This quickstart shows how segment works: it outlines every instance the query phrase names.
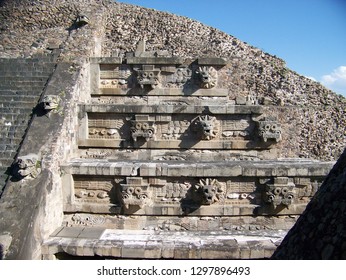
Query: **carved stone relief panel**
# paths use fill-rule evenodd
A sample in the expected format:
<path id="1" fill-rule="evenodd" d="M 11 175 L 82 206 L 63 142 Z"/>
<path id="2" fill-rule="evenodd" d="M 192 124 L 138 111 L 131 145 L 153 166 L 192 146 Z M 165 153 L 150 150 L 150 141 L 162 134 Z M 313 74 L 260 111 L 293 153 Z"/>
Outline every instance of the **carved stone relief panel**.
<path id="1" fill-rule="evenodd" d="M 294 183 L 296 187 L 296 190 L 295 190 L 300 201 L 305 202 L 306 202 L 310 201 L 311 197 L 313 197 L 321 185 L 323 178 L 294 178 Z"/>
<path id="2" fill-rule="evenodd" d="M 271 204 L 274 208 L 276 208 L 281 205 L 281 206 L 288 207 L 293 203 L 297 195 L 296 196 L 295 189 L 295 185 L 292 178 L 284 177 L 275 177 L 272 183 L 268 183 L 267 182 L 265 190 L 266 189 L 264 201 L 267 203 Z"/>
<path id="3" fill-rule="evenodd" d="M 37 177 L 40 174 L 41 170 L 41 165 L 39 156 L 35 154 L 28 154 L 24 156 L 19 156 L 15 163 L 14 172 L 14 176 L 18 177 L 20 179 L 33 179 Z"/>
<path id="4" fill-rule="evenodd" d="M 198 116 L 198 118 L 196 120 L 196 124 L 198 129 L 201 133 L 202 137 L 202 139 L 206 140 L 210 140 L 215 138 L 217 135 L 220 127 L 220 123 L 217 120 L 215 116 L 205 115 L 201 115 L 203 116 Z"/>
<path id="5" fill-rule="evenodd" d="M 143 182 L 143 179 L 140 177 L 127 177 L 126 179 L 126 183 L 124 184 L 120 184 L 121 186 L 121 195 L 123 204 L 126 209 L 128 209 L 130 205 L 131 206 L 139 206 L 137 207 L 142 208 L 146 205 L 150 205 L 151 203 L 151 193 L 149 190 L 149 184 Z"/>
<path id="6" fill-rule="evenodd" d="M 161 70 L 157 68 L 156 69 L 154 65 L 143 65 L 141 69 L 135 69 L 136 73 L 137 82 L 141 89 L 145 88 L 152 89 L 153 89 L 160 86 L 161 82 L 161 76 L 160 74 Z"/>
<path id="7" fill-rule="evenodd" d="M 145 148 L 149 146 L 153 148 L 179 149 L 184 148 L 223 149 L 241 149 L 245 150 L 253 148 L 259 149 L 262 144 L 258 139 L 255 122 L 249 115 L 230 115 L 220 114 L 216 115 L 206 114 L 164 114 L 160 113 L 156 114 L 110 113 L 88 113 L 87 121 L 88 133 L 87 139 L 82 139 L 83 146 L 96 147 L 125 148 L 135 147 Z M 91 141 L 87 140 L 99 140 L 99 142 Z M 112 142 L 108 141 L 116 140 Z"/>
<path id="8" fill-rule="evenodd" d="M 173 215 L 177 216 L 185 214 L 192 215 L 229 215 L 261 215 L 261 213 L 272 214 L 278 213 L 293 214 L 300 214 L 304 209 L 314 191 L 313 188 L 318 188 L 322 180 L 321 178 L 312 179 L 310 183 L 308 178 L 300 178 L 278 177 L 257 179 L 256 177 L 154 177 L 138 176 L 136 172 L 132 170 L 133 176 L 107 176 L 73 175 L 73 200 L 65 208 L 67 212 L 108 213 L 115 213 L 129 215 Z"/>
<path id="9" fill-rule="evenodd" d="M 210 91 L 218 88 L 219 81 L 218 76 L 218 72 L 227 62 L 219 59 L 201 59 L 194 62 L 186 61 L 182 59 L 170 57 L 130 57 L 126 59 L 126 64 L 120 59 L 114 59 L 113 63 L 111 58 L 102 60 L 94 59 L 92 62 L 92 75 L 99 75 L 98 88 L 93 88 L 92 95 L 122 95 L 127 94 L 138 95 L 148 94 L 156 89 L 179 89 L 181 95 L 189 95 L 200 89 Z M 166 95 L 167 91 L 157 91 L 155 95 Z M 200 91 L 199 95 L 206 95 L 211 94 L 204 91 Z M 174 95 L 180 94 L 175 91 Z M 97 78 L 93 83 L 97 83 Z"/>
<path id="10" fill-rule="evenodd" d="M 281 141 L 282 138 L 281 133 L 281 126 L 274 117 L 267 117 L 263 119 L 258 121 L 258 133 L 261 139 L 265 142 L 269 140 L 273 140 L 277 142 Z"/>
<path id="11" fill-rule="evenodd" d="M 142 138 L 146 140 L 144 141 L 154 140 L 155 138 L 156 129 L 155 122 L 155 117 L 151 117 L 148 115 L 135 115 L 135 119 L 130 121 L 132 125 L 131 128 L 131 135 L 132 139 L 136 142 L 138 138 Z"/>
<path id="12" fill-rule="evenodd" d="M 43 99 L 41 105 L 42 103 L 42 106 L 45 111 L 49 111 L 57 109 L 59 105 L 61 100 L 59 96 L 55 95 L 45 95 Z"/>
<path id="13" fill-rule="evenodd" d="M 91 139 L 122 139 L 124 134 L 129 128 L 126 129 L 125 123 L 127 123 L 126 116 L 121 114 L 117 115 L 117 118 L 113 118 L 112 116 L 108 116 L 103 114 L 90 114 L 88 121 L 89 130 L 88 128 L 89 135 L 87 136 Z"/>
<path id="14" fill-rule="evenodd" d="M 260 184 L 264 184 L 264 190 L 265 188 L 263 199 L 266 203 L 269 203 L 276 207 L 280 205 L 287 207 L 290 205 L 297 203 L 308 203 L 317 191 L 321 185 L 325 177 L 292 177 L 294 178 L 286 177 L 273 177 L 275 178 L 260 179 Z"/>
<path id="15" fill-rule="evenodd" d="M 75 176 L 74 181 L 74 194 L 76 203 L 85 204 L 98 204 L 115 205 L 119 204 L 119 199 L 113 182 L 109 178 L 97 177 L 85 177 Z"/>
<path id="16" fill-rule="evenodd" d="M 165 72 L 169 74 L 166 78 L 166 87 L 171 88 L 183 88 L 184 85 L 188 85 L 190 83 L 192 75 L 192 71 L 189 67 L 180 67 L 174 68 L 168 69 L 170 68 L 165 68 Z"/>
<path id="17" fill-rule="evenodd" d="M 133 75 L 133 71 L 131 67 L 127 65 L 105 64 L 101 65 L 100 66 L 100 75 L 99 88 L 102 89 L 118 89 L 116 88 L 122 89 L 126 89 L 135 85 L 135 83 Z"/>
<path id="18" fill-rule="evenodd" d="M 222 203 L 225 199 L 225 184 L 220 183 L 217 179 L 207 178 L 205 179 L 200 179 L 198 183 L 195 186 L 195 192 L 200 196 L 200 200 L 201 204 L 210 205 L 216 203 Z"/>

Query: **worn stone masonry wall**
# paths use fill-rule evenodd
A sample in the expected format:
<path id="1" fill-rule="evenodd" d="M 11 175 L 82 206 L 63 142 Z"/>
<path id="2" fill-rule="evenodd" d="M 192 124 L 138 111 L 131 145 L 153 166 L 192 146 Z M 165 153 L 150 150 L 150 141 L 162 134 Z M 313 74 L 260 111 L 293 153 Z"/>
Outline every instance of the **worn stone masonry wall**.
<path id="1" fill-rule="evenodd" d="M 62 223 L 63 217 L 62 190 L 60 174 L 60 166 L 67 158 L 72 157 L 75 150 L 73 143 L 76 143 L 76 119 L 78 102 L 83 101 L 83 95 L 89 93 L 85 86 L 85 79 L 88 79 L 88 73 L 82 68 L 76 68 L 72 63 L 59 63 L 44 92 L 44 97 L 56 96 L 59 101 L 56 107 L 51 110 L 43 109 L 43 103 L 39 103 L 35 112 L 34 118 L 18 155 L 19 159 L 32 158 L 34 154 L 38 160 L 33 167 L 34 172 L 18 174 L 18 170 L 12 168 L 11 176 L 2 196 L 0 206 L 0 212 L 4 213 L 0 220 L 1 259 L 5 254 L 7 259 L 41 259 L 41 249 L 40 244 Z"/>
<path id="2" fill-rule="evenodd" d="M 282 157 L 293 157 L 312 158 L 324 160 L 336 160 L 341 153 L 346 143 L 346 135 L 342 128 L 346 125 L 345 112 L 345 98 L 335 94 L 318 83 L 302 76 L 287 68 L 284 61 L 247 44 L 214 28 L 206 26 L 193 20 L 175 15 L 129 5 L 122 5 L 113 10 L 107 22 L 105 37 L 102 50 L 103 56 L 123 56 L 125 52 L 130 50 L 134 51 L 138 40 L 146 37 L 148 50 L 165 50 L 174 55 L 191 58 L 201 56 L 209 56 L 224 57 L 229 61 L 226 70 L 228 74 L 225 86 L 229 91 L 229 99 L 234 101 L 238 97 L 252 95 L 260 104 L 269 105 L 275 105 L 269 109 L 282 117 L 283 122 L 290 123 L 292 119 L 287 120 L 287 116 L 294 116 L 294 123 L 296 136 L 289 147 L 283 152 Z M 297 152 L 293 155 L 289 155 L 292 150 Z"/>
<path id="3" fill-rule="evenodd" d="M 325 160 L 336 160 L 340 155 L 346 142 L 345 132 L 341 128 L 345 126 L 345 99 L 322 86 L 322 85 L 304 77 L 287 68 L 283 60 L 266 53 L 216 29 L 187 18 L 153 10 L 109 1 L 95 1 L 91 0 L 79 1 L 27 1 L 3 1 L 0 10 L 1 27 L 0 42 L 0 57 L 29 57 L 36 53 L 49 52 L 58 47 L 62 50 L 61 59 L 78 61 L 78 57 L 99 56 L 123 56 L 126 52 L 134 50 L 139 40 L 146 37 L 148 50 L 165 50 L 174 55 L 190 58 L 200 56 L 214 56 L 225 57 L 228 61 L 227 70 L 229 74 L 226 82 L 230 100 L 251 95 L 261 104 L 275 106 L 269 110 L 276 110 L 277 114 L 282 113 L 281 109 L 292 110 L 288 115 L 294 114 L 297 137 L 292 142 L 296 144 L 283 151 L 282 157 L 295 156 Z M 78 14 L 87 14 L 91 23 L 82 28 L 75 28 L 74 23 Z M 289 155 L 292 150 L 296 151 L 294 155 Z"/>
<path id="4" fill-rule="evenodd" d="M 27 1 L 2 1 L 0 8 L 0 57 L 32 57 L 32 55 L 39 53 L 50 53 L 55 49 L 61 49 L 63 53 L 60 59 L 78 61 L 80 57 L 88 57 L 91 55 L 96 55 L 99 37 L 102 37 L 102 29 L 107 11 L 107 7 L 113 1 L 105 0 L 96 1 L 94 0 L 81 0 L 72 2 L 67 0 L 57 1 L 40 0 L 42 1 L 25 0 Z M 91 21 L 87 28 L 77 28 L 76 20 L 79 15 L 83 15 L 90 17 Z"/>
<path id="5" fill-rule="evenodd" d="M 51 0 L 0 1 L 0 58 L 23 58 L 23 63 L 37 56 L 58 54 L 56 71 L 47 87 L 27 136 L 21 147 L 17 166 L 1 199 L 0 212 L 7 213 L 0 218 L 0 257 L 27 259 L 54 259 L 60 254 L 132 258 L 269 258 L 281 239 L 275 232 L 282 234 L 294 224 L 317 189 L 346 144 L 345 98 L 286 68 L 283 60 L 250 46 L 234 37 L 190 19 L 149 9 L 103 0 L 53 1 Z M 126 234 L 129 229 L 143 241 L 129 244 Z M 214 234 L 218 239 L 217 246 L 203 242 Z M 266 126 L 275 131 L 260 137 L 259 132 Z M 173 236 L 169 243 L 159 240 L 160 234 Z M 196 233 L 196 247 L 190 250 L 191 238 Z M 234 234 L 241 238 L 227 243 L 228 236 Z M 157 238 L 157 246 L 147 239 L 153 235 Z M 202 76 L 207 74 L 209 82 L 200 82 Z M 242 241 L 241 233 L 248 239 Z M 267 236 L 265 241 L 258 234 Z"/>
<path id="6" fill-rule="evenodd" d="M 298 220 L 294 226 L 288 233 L 271 258 L 276 259 L 346 259 L 346 228 L 345 230 L 346 221 L 346 149 L 327 177 L 319 190 L 311 201 L 302 215 Z"/>
<path id="7" fill-rule="evenodd" d="M 15 158 L 26 131 L 29 123 L 32 116 L 33 110 L 37 104 L 50 77 L 54 69 L 56 57 L 53 54 L 29 59 L 8 59 L 4 58 L 0 59 L 0 179 L 0 195 L 10 172 L 9 169 Z"/>

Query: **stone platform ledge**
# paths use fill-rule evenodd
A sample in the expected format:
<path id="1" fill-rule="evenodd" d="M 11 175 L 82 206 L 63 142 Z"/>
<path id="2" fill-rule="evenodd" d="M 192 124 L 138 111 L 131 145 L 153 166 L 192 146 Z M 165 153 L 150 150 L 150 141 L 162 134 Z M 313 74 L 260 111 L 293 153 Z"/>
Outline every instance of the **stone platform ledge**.
<path id="1" fill-rule="evenodd" d="M 218 162 L 205 162 L 197 163 L 185 161 L 179 162 L 160 161 L 156 162 L 150 161 L 114 161 L 90 159 L 75 159 L 61 166 L 61 169 L 68 174 L 93 175 L 126 176 L 158 176 L 179 177 L 183 176 L 194 177 L 227 177 L 238 176 L 257 177 L 286 176 L 290 177 L 311 176 L 321 177 L 327 175 L 335 162 L 298 161 L 270 160 L 265 160 L 253 162 L 246 161 Z"/>
<path id="2" fill-rule="evenodd" d="M 207 106 L 201 105 L 189 105 L 185 104 L 177 105 L 167 105 L 163 104 L 151 105 L 147 105 L 145 106 L 136 104 L 132 105 L 128 104 L 80 104 L 80 110 L 90 113 L 110 113 L 114 114 L 125 113 L 148 114 L 184 114 L 202 114 L 207 111 L 208 112 L 215 115 L 222 114 L 231 114 L 246 115 L 257 114 L 259 115 L 263 113 L 263 106 L 257 105 L 240 105 L 226 104 L 222 106 L 218 105 L 211 105 Z"/>
<path id="3" fill-rule="evenodd" d="M 270 258 L 273 253 L 285 235 L 287 231 L 263 232 L 249 233 L 242 235 L 235 235 L 234 233 L 225 231 L 179 231 L 175 232 L 167 231 L 139 230 L 119 230 L 99 228 L 75 227 L 61 227 L 55 231 L 48 240 L 46 240 L 42 246 L 42 253 L 43 259 L 55 259 L 55 254 L 60 253 L 66 253 L 75 256 L 83 256 L 87 257 L 100 256 L 107 258 L 142 259 L 259 259 Z"/>

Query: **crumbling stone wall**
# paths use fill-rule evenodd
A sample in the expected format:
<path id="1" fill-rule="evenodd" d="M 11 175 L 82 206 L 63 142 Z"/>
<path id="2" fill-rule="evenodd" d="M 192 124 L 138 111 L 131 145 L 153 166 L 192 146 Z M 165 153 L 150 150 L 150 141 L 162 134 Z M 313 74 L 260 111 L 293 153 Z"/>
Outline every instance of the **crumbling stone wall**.
<path id="1" fill-rule="evenodd" d="M 61 97 L 63 110 L 56 112 L 47 119 L 37 117 L 30 129 L 27 142 L 21 152 L 36 152 L 42 155 L 42 172 L 28 189 L 28 183 L 12 182 L 0 204 L 0 213 L 7 213 L 6 219 L 0 219 L 0 228 L 8 231 L 0 233 L 3 242 L 0 251 L 7 251 L 8 258 L 40 258 L 40 244 L 62 221 L 62 208 L 61 189 L 63 185 L 60 172 L 61 163 L 76 156 L 71 149 L 77 141 L 77 103 L 82 102 L 93 107 L 90 95 L 86 91 L 89 85 L 88 68 L 88 57 L 112 56 L 117 57 L 125 57 L 126 52 L 134 51 L 139 41 L 146 37 L 148 51 L 162 50 L 185 59 L 190 63 L 197 57 L 209 56 L 226 57 L 227 64 L 222 69 L 222 79 L 219 86 L 229 92 L 225 96 L 229 105 L 246 105 L 246 100 L 252 100 L 253 105 L 261 105 L 264 114 L 276 117 L 282 128 L 283 140 L 277 144 L 275 156 L 285 158 L 313 158 L 323 161 L 334 160 L 340 155 L 346 143 L 345 124 L 345 99 L 328 90 L 318 83 L 309 80 L 286 68 L 283 60 L 250 46 L 234 37 L 190 19 L 152 10 L 104 0 L 52 1 L 45 0 L 35 1 L 26 0 L 22 1 L 0 1 L 0 57 L 9 58 L 31 58 L 38 55 L 60 53 L 58 60 L 61 64 L 61 71 L 54 76 L 48 92 Z M 83 26 L 76 26 L 76 17 L 82 13 L 89 17 L 89 23 Z M 201 96 L 192 101 L 206 104 L 210 99 Z M 139 105 L 146 101 L 145 97 L 134 98 Z M 36 133 L 44 128 L 45 134 Z M 39 141 L 35 141 L 38 135 L 42 135 Z M 260 158 L 256 158 L 260 166 Z M 24 240 L 30 240 L 27 245 Z M 8 247 L 9 243 L 16 245 Z M 133 170 L 139 169 L 134 165 Z"/>
<path id="2" fill-rule="evenodd" d="M 86 57 L 94 55 L 95 47 L 95 38 L 101 34 L 102 27 L 104 24 L 104 16 L 107 12 L 107 6 L 113 3 L 112 1 L 106 0 L 97 1 L 93 0 L 70 1 L 66 0 L 58 1 L 41 0 L 37 1 L 29 0 L 23 1 L 2 1 L 0 8 L 0 57 L 30 57 L 37 53 L 50 53 L 55 49 L 60 49 L 63 53 L 64 60 L 78 60 L 77 57 Z M 85 15 L 91 19 L 88 28 L 78 28 L 75 23 L 78 15 Z"/>
<path id="3" fill-rule="evenodd" d="M 0 8 L 0 57 L 30 57 L 36 53 L 48 53 L 57 48 L 62 49 L 61 60 L 78 61 L 81 57 L 98 56 L 122 56 L 129 51 L 134 51 L 138 41 L 146 37 L 148 50 L 165 50 L 174 55 L 190 58 L 201 56 L 215 56 L 228 58 L 227 68 L 229 75 L 224 85 L 229 89 L 229 98 L 234 101 L 237 97 L 251 95 L 261 104 L 273 106 L 272 111 L 280 112 L 281 108 L 289 109 L 294 106 L 296 135 L 291 141 L 297 144 L 284 152 L 281 156 L 289 155 L 293 157 L 311 158 L 323 160 L 336 160 L 341 154 L 346 142 L 346 136 L 341 128 L 345 126 L 345 98 L 335 94 L 321 85 L 288 69 L 283 60 L 262 51 L 216 29 L 187 18 L 171 14 L 106 0 L 54 1 L 10 1 L 2 1 Z M 75 28 L 74 23 L 78 14 L 86 14 L 90 19 L 90 23 L 82 28 Z"/>
<path id="4" fill-rule="evenodd" d="M 294 124 L 296 137 L 291 138 L 295 144 L 282 154 L 283 157 L 294 151 L 290 156 L 326 160 L 336 160 L 341 153 L 346 143 L 346 136 L 342 127 L 346 125 L 345 110 L 345 98 L 335 94 L 321 85 L 288 69 L 283 60 L 262 51 L 216 29 L 187 18 L 171 14 L 129 5 L 121 4 L 118 9 L 114 9 L 107 23 L 102 52 L 103 56 L 123 56 L 125 52 L 134 50 L 137 42 L 146 36 L 148 50 L 166 50 L 174 55 L 185 57 L 212 56 L 227 58 L 229 76 L 224 85 L 229 89 L 229 99 L 235 99 L 239 96 L 252 95 L 261 104 L 274 106 L 269 110 L 278 114 L 284 109 L 295 116 Z"/>
<path id="5" fill-rule="evenodd" d="M 305 211 L 293 227 L 288 233 L 285 238 L 272 257 L 274 259 L 346 259 L 346 232 L 345 228 L 346 222 L 346 215 L 345 217 L 346 205 L 346 149 L 327 177 L 319 190 L 308 205 Z"/>

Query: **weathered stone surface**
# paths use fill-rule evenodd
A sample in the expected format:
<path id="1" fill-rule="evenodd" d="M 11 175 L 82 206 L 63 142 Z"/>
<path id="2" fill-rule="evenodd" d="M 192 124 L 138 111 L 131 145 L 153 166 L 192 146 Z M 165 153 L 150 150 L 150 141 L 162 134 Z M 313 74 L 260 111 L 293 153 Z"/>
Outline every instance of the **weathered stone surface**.
<path id="1" fill-rule="evenodd" d="M 346 191 L 345 187 L 346 173 L 346 149 L 323 183 L 321 187 L 308 205 L 306 209 L 295 225 L 289 232 L 279 247 L 273 255 L 272 259 L 345 259 L 345 254 L 346 248 L 344 243 L 345 237 L 345 221 L 346 200 L 345 195 Z"/>
<path id="2" fill-rule="evenodd" d="M 0 6 L 0 57 L 21 57 L 22 66 L 29 61 L 35 62 L 18 72 L 15 65 L 5 64 L 6 71 L 0 71 L 1 86 L 16 91 L 25 86 L 33 90 L 47 80 L 39 76 L 45 70 L 35 63 L 49 57 L 50 62 L 59 62 L 41 97 L 47 96 L 49 109 L 36 112 L 18 156 L 33 153 L 39 155 L 42 172 L 30 181 L 11 178 L 1 199 L 0 210 L 7 213 L 0 222 L 0 235 L 10 234 L 12 240 L 4 258 L 37 258 L 52 259 L 64 256 L 96 256 L 124 258 L 267 258 L 281 240 L 272 241 L 272 230 L 284 233 L 291 227 L 319 187 L 323 179 L 346 143 L 345 135 L 339 128 L 345 125 L 345 100 L 316 83 L 302 77 L 286 68 L 283 61 L 248 45 L 233 37 L 189 19 L 161 12 L 110 1 L 80 0 L 72 1 L 25 0 L 20 2 L 7 0 Z M 0 125 L 7 128 L 8 121 L 23 120 L 36 104 L 23 104 L 30 98 L 5 94 L 0 111 L 11 119 L 0 119 Z M 327 237 L 317 245 L 324 258 L 330 258 L 337 248 Z M 111 228 L 121 231 L 117 238 L 101 239 L 100 233 Z M 9 144 L 21 144 L 18 135 L 3 138 L 4 153 Z M 38 76 L 19 84 L 33 65 Z M 240 231 L 244 236 L 234 241 L 229 236 Z M 327 192 L 324 198 L 330 205 L 337 206 Z M 24 106 L 12 107 L 11 99 L 21 102 Z M 59 98 L 58 105 L 50 101 L 49 95 Z M 314 223 L 317 218 L 309 214 L 308 223 Z M 128 230 L 133 230 L 130 240 L 125 238 Z M 13 160 L 3 159 L 8 167 Z M 47 237 L 58 228 L 53 237 Z M 27 129 L 26 122 L 20 128 Z M 333 230 L 336 224 L 332 217 Z"/>

